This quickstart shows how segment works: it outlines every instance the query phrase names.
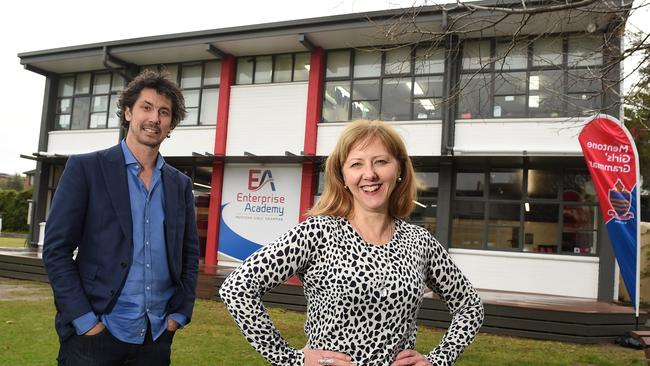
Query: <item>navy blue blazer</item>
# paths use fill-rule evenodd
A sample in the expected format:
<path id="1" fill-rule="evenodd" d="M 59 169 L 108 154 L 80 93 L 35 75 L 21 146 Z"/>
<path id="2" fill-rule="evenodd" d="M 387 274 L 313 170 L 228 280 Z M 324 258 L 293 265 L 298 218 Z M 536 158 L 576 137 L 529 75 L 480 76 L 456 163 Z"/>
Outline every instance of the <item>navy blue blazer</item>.
<path id="1" fill-rule="evenodd" d="M 131 265 L 133 248 L 132 221 L 125 162 L 121 148 L 119 144 L 108 149 L 70 157 L 57 187 L 47 221 L 43 249 L 43 261 L 53 290 L 56 309 L 55 326 L 61 340 L 65 340 L 74 334 L 73 320 L 91 311 L 98 315 L 110 313 L 122 289 Z M 191 179 L 166 163 L 162 169 L 165 200 L 165 237 L 169 269 L 175 290 L 167 305 L 167 313 L 182 313 L 190 323 L 194 304 L 198 270 L 199 246 Z M 75 259 L 72 252 L 79 249 Z"/>

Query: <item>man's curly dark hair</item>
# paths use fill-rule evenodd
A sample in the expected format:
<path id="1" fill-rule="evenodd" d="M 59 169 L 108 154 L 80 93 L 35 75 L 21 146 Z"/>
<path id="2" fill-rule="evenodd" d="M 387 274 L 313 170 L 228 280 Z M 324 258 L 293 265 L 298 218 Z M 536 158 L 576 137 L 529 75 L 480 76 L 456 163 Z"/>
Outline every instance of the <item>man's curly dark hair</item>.
<path id="1" fill-rule="evenodd" d="M 124 112 L 127 106 L 131 111 L 135 103 L 139 97 L 141 92 L 145 88 L 154 89 L 160 94 L 169 98 L 172 104 L 172 114 L 171 129 L 173 129 L 185 118 L 186 114 L 185 100 L 179 87 L 172 81 L 168 79 L 167 73 L 145 69 L 128 84 L 119 97 L 117 114 L 120 119 L 122 127 L 128 129 L 130 123 L 125 119 Z"/>

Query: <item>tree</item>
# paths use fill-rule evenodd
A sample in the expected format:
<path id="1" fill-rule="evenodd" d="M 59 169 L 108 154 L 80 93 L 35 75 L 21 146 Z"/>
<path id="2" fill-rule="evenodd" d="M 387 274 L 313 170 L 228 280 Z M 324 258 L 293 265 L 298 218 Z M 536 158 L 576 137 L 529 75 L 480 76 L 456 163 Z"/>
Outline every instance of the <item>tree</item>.
<path id="1" fill-rule="evenodd" d="M 19 174 L 15 174 L 12 176 L 10 176 L 2 186 L 0 186 L 1 189 L 8 189 L 18 191 L 22 191 L 24 186 L 23 185 L 23 179 Z"/>
<path id="2" fill-rule="evenodd" d="M 535 0 L 476 2 L 457 0 L 445 3 L 425 1 L 423 5 L 416 5 L 396 16 L 388 19 L 368 19 L 379 28 L 378 37 L 387 45 L 373 50 L 392 51 L 403 47 L 426 49 L 414 55 L 416 59 L 433 55 L 442 48 L 447 50 L 445 62 L 455 59 L 458 66 L 460 57 L 474 53 L 469 59 L 470 67 L 466 68 L 464 59 L 461 74 L 440 104 L 453 103 L 461 106 L 465 100 L 480 100 L 482 105 L 473 115 L 480 117 L 500 117 L 498 109 L 494 109 L 490 98 L 500 90 L 525 89 L 534 84 L 529 75 L 515 76 L 510 70 L 518 68 L 515 64 L 532 53 L 532 62 L 542 69 L 547 66 L 565 71 L 537 79 L 534 85 L 539 94 L 538 99 L 528 101 L 528 108 L 557 108 L 559 116 L 592 115 L 596 113 L 618 114 L 625 96 L 621 92 L 621 84 L 637 71 L 636 67 L 621 74 L 621 64 L 625 59 L 644 52 L 649 48 L 648 35 L 640 35 L 625 48 L 621 48 L 621 39 L 628 36 L 625 32 L 626 20 L 633 13 L 649 5 L 646 1 L 582 0 Z M 463 44 L 463 40 L 496 38 L 501 37 L 492 48 L 485 48 L 478 42 Z M 546 58 L 544 47 L 558 47 L 560 55 L 564 54 L 569 60 Z M 559 34 L 565 34 L 564 42 L 548 43 Z M 577 46 L 571 50 L 573 37 L 580 37 L 573 43 Z M 599 58 L 603 61 L 592 62 Z"/>

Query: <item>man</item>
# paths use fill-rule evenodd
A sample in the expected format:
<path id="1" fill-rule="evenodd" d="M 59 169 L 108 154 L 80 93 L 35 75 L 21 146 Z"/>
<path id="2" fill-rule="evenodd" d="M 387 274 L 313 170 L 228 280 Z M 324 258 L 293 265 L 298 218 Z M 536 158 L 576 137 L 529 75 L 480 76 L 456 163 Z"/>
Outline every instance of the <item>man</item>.
<path id="1" fill-rule="evenodd" d="M 119 144 L 108 149 L 70 157 L 55 193 L 45 232 L 43 259 L 53 290 L 57 312 L 55 322 L 60 341 L 59 365 L 169 365 L 172 339 L 175 331 L 190 322 L 195 298 L 199 253 L 192 184 L 189 178 L 167 164 L 159 153 L 160 144 L 184 117 L 186 112 L 184 99 L 178 87 L 159 73 L 145 70 L 129 84 L 119 99 L 119 114 L 122 126 L 128 129 L 126 138 Z"/>

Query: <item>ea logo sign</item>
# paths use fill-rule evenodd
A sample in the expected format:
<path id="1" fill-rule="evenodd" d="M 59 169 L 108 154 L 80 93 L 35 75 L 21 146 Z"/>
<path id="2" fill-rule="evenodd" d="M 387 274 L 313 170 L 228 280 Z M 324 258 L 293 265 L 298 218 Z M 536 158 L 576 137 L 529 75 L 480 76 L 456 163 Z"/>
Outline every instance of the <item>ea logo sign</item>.
<path id="1" fill-rule="evenodd" d="M 263 171 L 259 169 L 249 169 L 248 180 L 248 191 L 256 191 L 262 188 L 265 184 L 270 184 L 271 191 L 276 191 L 272 175 L 271 170 L 265 170 Z"/>

